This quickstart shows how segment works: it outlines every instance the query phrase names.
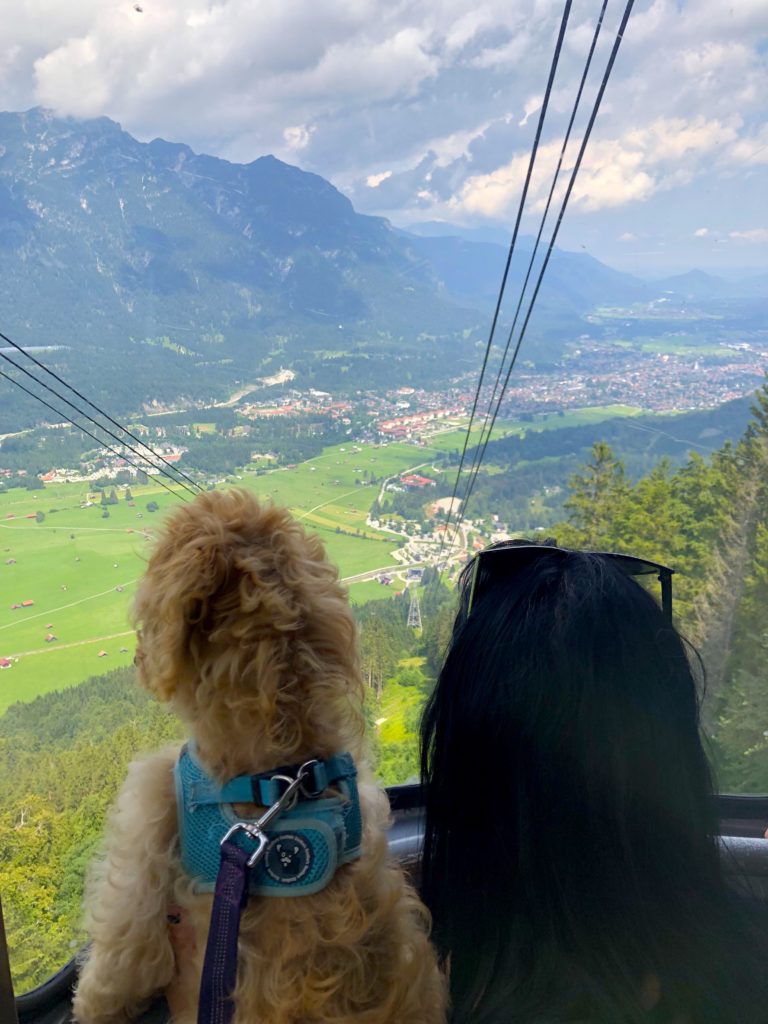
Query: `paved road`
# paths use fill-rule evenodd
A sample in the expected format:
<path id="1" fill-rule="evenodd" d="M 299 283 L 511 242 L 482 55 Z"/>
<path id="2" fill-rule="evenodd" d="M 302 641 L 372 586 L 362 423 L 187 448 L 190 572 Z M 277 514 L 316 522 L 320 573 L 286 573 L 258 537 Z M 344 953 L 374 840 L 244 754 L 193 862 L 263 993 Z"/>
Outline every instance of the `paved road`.
<path id="1" fill-rule="evenodd" d="M 400 572 L 412 568 L 425 568 L 424 563 L 417 563 L 400 563 L 393 565 L 380 567 L 376 569 L 344 578 L 340 582 L 351 583 L 374 579 L 380 574 L 390 572 Z"/>

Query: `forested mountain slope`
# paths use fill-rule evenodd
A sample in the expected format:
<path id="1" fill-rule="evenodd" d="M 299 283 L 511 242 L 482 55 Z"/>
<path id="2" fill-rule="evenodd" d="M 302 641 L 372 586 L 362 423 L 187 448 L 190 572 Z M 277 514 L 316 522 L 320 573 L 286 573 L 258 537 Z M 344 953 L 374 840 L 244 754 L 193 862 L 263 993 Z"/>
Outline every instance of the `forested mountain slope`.
<path id="1" fill-rule="evenodd" d="M 382 219 L 356 214 L 349 200 L 323 179 L 266 156 L 244 166 L 193 153 L 188 147 L 159 140 L 141 144 L 108 118 L 85 121 L 58 118 L 37 108 L 23 114 L 0 113 L 0 299 L 7 331 L 22 343 L 67 346 L 55 355 L 103 394 L 107 374 L 115 407 L 136 409 L 153 398 L 213 397 L 235 381 L 276 370 L 301 355 L 365 348 L 367 355 L 419 357 L 419 347 L 454 342 L 454 357 L 478 317 L 446 297 L 431 267 Z"/>

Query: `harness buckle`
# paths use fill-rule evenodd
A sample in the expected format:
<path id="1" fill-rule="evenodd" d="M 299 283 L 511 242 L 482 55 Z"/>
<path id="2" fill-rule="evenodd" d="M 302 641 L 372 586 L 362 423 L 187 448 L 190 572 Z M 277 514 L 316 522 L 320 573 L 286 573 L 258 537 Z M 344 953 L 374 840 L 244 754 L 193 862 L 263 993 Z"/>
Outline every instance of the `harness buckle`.
<path id="1" fill-rule="evenodd" d="M 244 831 L 253 842 L 257 843 L 256 848 L 248 860 L 248 868 L 252 867 L 262 859 L 269 843 L 269 839 L 265 832 L 266 827 L 287 807 L 292 808 L 297 802 L 299 795 L 299 790 L 310 769 L 317 761 L 312 759 L 301 766 L 295 778 L 282 775 L 276 775 L 272 777 L 272 782 L 277 780 L 288 783 L 282 794 L 256 822 L 237 822 L 227 831 L 219 845 L 224 846 L 238 831 Z"/>

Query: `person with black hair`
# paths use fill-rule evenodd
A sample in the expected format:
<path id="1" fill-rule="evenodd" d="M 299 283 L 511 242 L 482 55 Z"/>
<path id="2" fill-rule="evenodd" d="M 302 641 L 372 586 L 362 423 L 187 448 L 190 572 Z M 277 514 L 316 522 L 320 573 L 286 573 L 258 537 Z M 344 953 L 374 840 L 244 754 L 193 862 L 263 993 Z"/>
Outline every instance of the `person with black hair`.
<path id="1" fill-rule="evenodd" d="M 433 916 L 434 939 L 449 977 L 453 1024 L 551 1024 L 562 1022 L 706 1024 L 750 1024 L 768 1019 L 766 940 L 727 888 L 719 859 L 712 777 L 700 736 L 695 655 L 671 624 L 671 570 L 635 559 L 514 542 L 484 550 L 461 575 L 460 605 L 445 663 L 424 714 L 420 739 L 426 815 L 421 893 Z M 632 576 L 657 569 L 662 582 L 664 609 Z"/>

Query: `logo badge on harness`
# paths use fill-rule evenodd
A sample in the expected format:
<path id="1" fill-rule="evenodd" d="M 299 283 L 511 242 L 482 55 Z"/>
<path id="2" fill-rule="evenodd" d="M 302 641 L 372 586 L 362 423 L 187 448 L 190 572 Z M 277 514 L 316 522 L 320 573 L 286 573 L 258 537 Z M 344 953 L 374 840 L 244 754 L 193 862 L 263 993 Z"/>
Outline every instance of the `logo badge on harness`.
<path id="1" fill-rule="evenodd" d="M 303 837 L 295 833 L 286 832 L 271 840 L 265 851 L 263 863 L 269 877 L 281 884 L 290 884 L 300 881 L 309 871 L 312 861 L 312 854 L 311 847 Z"/>

